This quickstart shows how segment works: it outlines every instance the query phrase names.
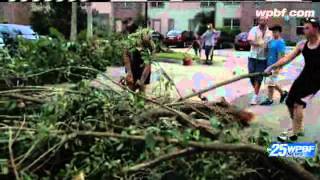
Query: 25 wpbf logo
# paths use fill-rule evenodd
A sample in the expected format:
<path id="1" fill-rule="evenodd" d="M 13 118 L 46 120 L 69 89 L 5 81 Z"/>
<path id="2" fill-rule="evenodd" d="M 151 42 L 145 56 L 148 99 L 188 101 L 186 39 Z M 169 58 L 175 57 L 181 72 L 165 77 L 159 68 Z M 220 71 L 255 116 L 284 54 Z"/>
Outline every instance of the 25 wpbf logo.
<path id="1" fill-rule="evenodd" d="M 272 143 L 268 149 L 269 155 L 271 157 L 294 157 L 307 158 L 311 158 L 315 157 L 317 150 L 317 144 L 313 143 L 306 142 L 304 143 Z"/>

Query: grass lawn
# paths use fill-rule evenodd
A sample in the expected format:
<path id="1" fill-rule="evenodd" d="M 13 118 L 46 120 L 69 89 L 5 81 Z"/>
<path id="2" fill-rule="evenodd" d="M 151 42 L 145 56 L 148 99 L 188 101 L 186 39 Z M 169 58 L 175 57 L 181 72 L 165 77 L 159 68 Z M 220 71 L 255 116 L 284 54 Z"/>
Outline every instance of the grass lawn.
<path id="1" fill-rule="evenodd" d="M 168 59 L 183 60 L 183 58 L 184 58 L 186 54 L 192 57 L 193 57 L 194 60 L 200 60 L 200 58 L 191 54 L 179 52 L 173 52 L 171 53 L 157 53 L 156 56 L 158 58 L 164 59 Z"/>

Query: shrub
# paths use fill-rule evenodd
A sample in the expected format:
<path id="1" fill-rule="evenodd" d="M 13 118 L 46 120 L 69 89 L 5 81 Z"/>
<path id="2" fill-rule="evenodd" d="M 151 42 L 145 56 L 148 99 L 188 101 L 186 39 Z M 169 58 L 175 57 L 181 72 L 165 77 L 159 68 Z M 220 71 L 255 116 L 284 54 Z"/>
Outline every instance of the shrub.
<path id="1" fill-rule="evenodd" d="M 290 46 L 296 46 L 297 43 L 289 40 L 288 40 L 284 42 L 287 44 L 285 45 Z"/>

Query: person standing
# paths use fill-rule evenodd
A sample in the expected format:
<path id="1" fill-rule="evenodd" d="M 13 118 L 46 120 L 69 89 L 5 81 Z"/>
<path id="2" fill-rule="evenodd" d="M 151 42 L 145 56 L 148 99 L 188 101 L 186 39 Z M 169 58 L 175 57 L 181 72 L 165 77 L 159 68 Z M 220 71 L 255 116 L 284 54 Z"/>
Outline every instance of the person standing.
<path id="1" fill-rule="evenodd" d="M 269 73 L 276 69 L 293 61 L 296 57 L 302 53 L 305 63 L 303 70 L 291 86 L 286 102 L 292 122 L 292 129 L 277 137 L 279 141 L 296 141 L 298 138 L 298 136 L 303 136 L 304 134 L 303 109 L 306 108 L 306 102 L 302 99 L 309 96 L 313 96 L 319 91 L 320 87 L 320 63 L 319 59 L 320 55 L 320 24 L 319 19 L 315 18 L 306 18 L 304 24 L 304 33 L 307 40 L 299 42 L 294 50 L 289 54 L 282 58 L 276 63 L 268 67 L 264 72 Z"/>
<path id="2" fill-rule="evenodd" d="M 199 36 L 196 36 L 194 40 L 193 40 L 191 45 L 190 46 L 186 51 L 186 52 L 190 51 L 191 47 L 194 51 L 194 53 L 195 55 L 200 57 L 201 59 L 201 41 Z"/>
<path id="3" fill-rule="evenodd" d="M 204 44 L 203 45 L 205 51 L 206 59 L 205 64 L 211 65 L 212 64 L 213 56 L 213 50 L 215 43 L 217 36 L 216 38 L 217 33 L 212 24 L 208 24 L 207 28 L 208 28 L 206 32 L 201 36 L 201 40 L 202 39 Z M 210 59 L 209 61 L 209 57 L 210 55 Z"/>
<path id="4" fill-rule="evenodd" d="M 272 32 L 268 29 L 267 22 L 267 18 L 263 17 L 259 17 L 258 22 L 259 22 L 258 26 L 254 26 L 249 32 L 248 36 L 248 40 L 251 46 L 250 53 L 248 60 L 248 69 L 249 73 L 263 72 L 267 66 L 267 62 L 266 58 L 267 56 L 266 51 L 267 43 L 272 37 Z M 251 105 L 255 105 L 260 103 L 259 93 L 260 89 L 263 78 L 262 76 L 257 76 L 259 77 L 251 77 L 250 80 L 251 84 L 254 89 L 254 94 L 250 102 Z"/>
<path id="5" fill-rule="evenodd" d="M 151 68 L 151 62 L 147 62 L 146 63 L 142 56 L 147 54 L 150 55 L 154 52 L 155 46 L 151 38 L 151 35 L 146 32 L 147 31 L 142 29 L 141 32 L 136 32 L 135 36 L 142 38 L 138 40 L 137 39 L 137 44 L 134 45 L 134 47 L 130 47 L 130 49 L 126 49 L 124 52 L 124 56 L 123 57 L 126 71 L 127 75 L 126 78 L 126 82 L 129 88 L 133 91 L 139 90 L 139 92 L 145 93 L 146 89 L 146 85 L 150 84 Z M 139 33 L 141 34 L 136 34 Z"/>
<path id="6" fill-rule="evenodd" d="M 199 36 L 197 35 L 193 41 L 192 46 L 192 47 L 194 51 L 195 55 L 201 57 L 201 40 Z"/>
<path id="7" fill-rule="evenodd" d="M 276 25 L 269 29 L 272 31 L 273 39 L 268 42 L 267 49 L 268 52 L 267 57 L 267 65 L 269 66 L 274 64 L 281 58 L 285 55 L 285 49 L 286 47 L 285 42 L 281 37 L 282 27 L 278 25 Z M 274 90 L 277 90 L 280 94 L 281 95 L 280 99 L 280 103 L 283 103 L 288 93 L 287 91 L 283 91 L 277 82 L 278 82 L 278 77 L 281 70 L 281 68 L 277 68 L 272 75 L 266 78 L 266 83 L 268 87 L 268 97 L 265 101 L 260 104 L 263 105 L 269 105 L 273 104 L 273 100 Z"/>

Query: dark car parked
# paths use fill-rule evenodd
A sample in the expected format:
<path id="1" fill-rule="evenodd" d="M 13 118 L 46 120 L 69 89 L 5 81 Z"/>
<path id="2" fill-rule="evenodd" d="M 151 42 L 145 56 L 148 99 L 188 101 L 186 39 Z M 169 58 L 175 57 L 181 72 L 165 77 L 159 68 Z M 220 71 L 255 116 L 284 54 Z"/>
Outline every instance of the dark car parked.
<path id="1" fill-rule="evenodd" d="M 248 36 L 248 32 L 242 32 L 236 36 L 234 42 L 235 51 L 236 50 L 244 50 L 249 51 L 250 49 L 250 44 L 248 40 L 247 41 Z"/>
<path id="2" fill-rule="evenodd" d="M 156 31 L 153 31 L 151 35 L 153 41 L 158 42 L 162 42 L 164 40 L 164 36 L 160 33 Z"/>
<path id="3" fill-rule="evenodd" d="M 192 44 L 192 42 L 195 38 L 194 32 L 190 31 L 171 30 L 170 30 L 167 34 L 165 39 L 164 40 L 164 44 L 168 46 L 174 46 L 182 48 Z"/>

